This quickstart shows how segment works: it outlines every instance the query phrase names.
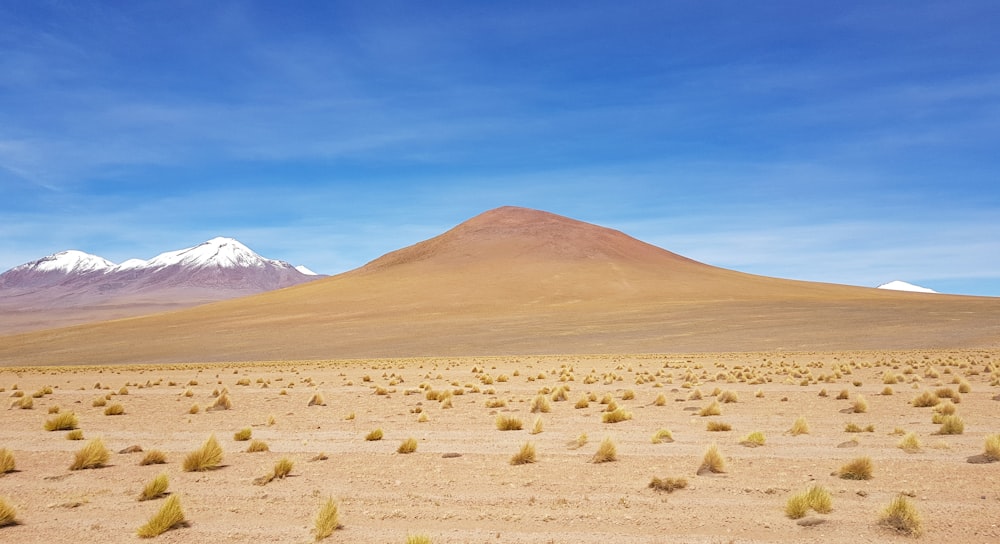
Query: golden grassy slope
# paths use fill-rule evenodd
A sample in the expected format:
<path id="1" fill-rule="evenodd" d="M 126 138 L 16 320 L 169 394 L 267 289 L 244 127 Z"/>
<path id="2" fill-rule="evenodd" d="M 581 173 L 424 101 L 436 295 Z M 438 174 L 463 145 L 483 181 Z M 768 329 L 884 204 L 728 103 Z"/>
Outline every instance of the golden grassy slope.
<path id="1" fill-rule="evenodd" d="M 299 286 L 182 311 L 0 338 L 0 364 L 54 364 L 168 361 L 255 360 L 488 354 L 880 349 L 1000 346 L 1000 299 L 908 293 L 760 277 L 704 265 L 608 229 L 533 210 L 502 208 L 484 213 L 435 238 L 389 254 L 357 270 Z"/>

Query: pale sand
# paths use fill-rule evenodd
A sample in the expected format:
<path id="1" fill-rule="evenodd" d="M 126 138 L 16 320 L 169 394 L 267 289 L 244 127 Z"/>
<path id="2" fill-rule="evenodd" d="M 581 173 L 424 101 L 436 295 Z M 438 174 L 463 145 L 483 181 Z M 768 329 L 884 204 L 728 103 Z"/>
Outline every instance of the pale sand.
<path id="1" fill-rule="evenodd" d="M 0 529 L 0 541 L 61 543 L 134 542 L 134 532 L 163 502 L 135 500 L 143 485 L 164 470 L 170 476 L 170 491 L 178 493 L 190 525 L 160 535 L 158 542 L 308 542 L 316 513 L 328 494 L 338 499 L 343 527 L 328 542 L 403 543 L 408 534 L 428 534 L 434 543 L 779 542 L 877 542 L 910 540 L 877 526 L 878 512 L 899 492 L 909 492 L 924 521 L 924 542 L 997 542 L 1000 537 L 1000 463 L 974 465 L 966 460 L 983 452 L 984 436 L 1000 432 L 997 378 L 986 367 L 1000 364 L 1000 351 L 844 353 L 522 357 L 143 367 L 0 369 L 0 387 L 8 404 L 13 383 L 29 394 L 48 384 L 55 393 L 34 400 L 33 410 L 6 409 L 0 425 L 0 447 L 14 450 L 18 471 L 0 477 L 0 494 L 17 508 L 20 525 Z M 68 471 L 74 452 L 85 444 L 42 429 L 52 405 L 77 412 L 85 437 L 102 437 L 113 452 L 135 444 L 167 452 L 167 465 L 137 466 L 143 453 L 113 454 L 108 468 Z M 924 388 L 952 387 L 954 377 L 965 377 L 973 388 L 956 407 L 966 426 L 963 435 L 935 436 L 931 408 L 913 408 L 908 402 Z M 818 527 L 803 527 L 783 515 L 786 498 L 814 483 L 825 485 L 833 494 L 833 510 Z M 224 468 L 206 473 L 183 473 L 181 460 L 214 432 L 225 450 Z M 602 424 L 600 403 L 576 410 L 574 403 L 584 393 L 609 394 L 634 414 L 630 421 Z M 528 408 L 539 389 L 569 385 L 568 401 L 552 403 L 541 434 L 528 434 L 536 417 Z M 875 479 L 851 482 L 831 475 L 842 463 L 861 455 L 873 458 Z M 725 475 L 696 476 L 705 447 L 717 442 L 729 464 Z M 720 417 L 699 417 L 693 410 L 709 405 L 714 388 L 737 392 L 739 402 L 723 405 Z M 125 416 L 106 416 L 90 402 L 129 383 L 129 395 L 111 397 L 126 408 Z M 296 463 L 290 477 L 261 487 L 251 483 L 286 455 Z M 832 383 L 801 383 L 785 374 L 795 362 L 817 379 L 843 366 L 853 370 Z M 232 410 L 188 415 L 192 403 L 209 406 L 213 389 L 229 388 Z M 248 442 L 234 442 L 232 433 L 246 426 L 270 445 L 271 453 L 243 453 Z M 667 495 L 646 488 L 652 476 L 686 477 L 689 487 Z M 895 427 L 918 433 L 925 451 L 909 455 L 896 447 Z M 588 461 L 604 437 L 614 438 L 620 460 L 596 465 Z M 527 440 L 537 445 L 538 463 L 511 467 L 509 459 Z M 762 385 L 726 381 L 738 364 L 772 380 Z M 421 383 L 437 391 L 461 389 L 450 410 L 425 396 Z M 893 368 L 900 374 L 912 367 L 892 396 L 883 396 L 882 373 Z M 493 424 L 498 413 L 521 417 L 523 431 L 501 432 Z M 767 444 L 756 449 L 738 445 L 742 437 L 755 429 L 765 432 Z M 689 369 L 705 399 L 686 402 L 690 389 L 681 386 Z M 808 420 L 812 433 L 793 437 L 785 432 L 800 415 Z M 868 399 L 868 413 L 843 413 L 859 392 Z M 394 453 L 401 440 L 413 436 L 420 442 L 416 454 Z M 659 427 L 672 430 L 675 442 L 655 445 L 649 440 Z M 472 371 L 476 365 L 494 378 L 507 374 L 509 381 L 484 385 Z M 845 433 L 847 422 L 875 426 L 875 433 Z M 731 423 L 731 432 L 707 432 L 709 419 Z M 315 390 L 323 393 L 327 406 L 305 406 Z M 384 429 L 384 440 L 369 443 L 364 436 L 375 427 Z M 617 381 L 584 384 L 591 371 Z M 590 441 L 578 450 L 566 446 L 584 432 Z M 493 396 L 507 401 L 506 409 L 484 407 Z M 665 407 L 651 405 L 661 392 L 668 399 Z M 839 390 L 847 388 L 852 400 L 835 400 Z M 941 372 L 938 378 L 924 377 L 929 365 Z M 430 420 L 419 424 L 416 408 L 421 407 Z M 860 441 L 855 448 L 837 448 L 851 438 Z M 635 400 L 620 400 L 625 389 L 635 391 Z M 193 398 L 181 396 L 193 378 Z M 377 385 L 393 392 L 375 395 Z M 329 459 L 309 461 L 323 451 Z M 96 381 L 111 389 L 94 390 Z M 235 385 L 243 377 L 252 385 Z"/>

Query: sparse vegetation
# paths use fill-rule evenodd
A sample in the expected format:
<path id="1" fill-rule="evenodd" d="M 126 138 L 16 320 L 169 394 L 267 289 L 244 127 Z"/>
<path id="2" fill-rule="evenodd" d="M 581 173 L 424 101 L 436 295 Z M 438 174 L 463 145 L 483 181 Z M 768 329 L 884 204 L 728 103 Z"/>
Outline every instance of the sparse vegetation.
<path id="1" fill-rule="evenodd" d="M 712 444 L 707 449 L 703 457 L 702 463 L 697 471 L 700 475 L 706 472 L 715 473 L 724 473 L 726 468 L 725 460 L 716 444 Z"/>
<path id="2" fill-rule="evenodd" d="M 144 455 L 143 459 L 138 463 L 142 466 L 145 466 L 155 464 L 166 464 L 166 456 L 162 451 L 158 450 L 151 450 Z"/>
<path id="3" fill-rule="evenodd" d="M 326 406 L 325 400 L 322 394 L 316 391 L 311 397 L 307 405 L 308 406 Z"/>
<path id="4" fill-rule="evenodd" d="M 168 475 L 166 473 L 162 473 L 157 476 L 145 486 L 138 499 L 140 501 L 145 501 L 155 499 L 164 496 L 167 490 L 169 483 Z"/>
<path id="5" fill-rule="evenodd" d="M 248 453 L 269 452 L 269 446 L 265 441 L 257 439 L 252 439 L 246 451 Z"/>
<path id="6" fill-rule="evenodd" d="M 105 446 L 101 438 L 94 438 L 88 442 L 85 446 L 76 452 L 73 463 L 69 467 L 70 470 L 78 470 L 99 468 L 104 466 L 110 458 L 110 453 Z"/>
<path id="7" fill-rule="evenodd" d="M 65 435 L 67 440 L 75 441 L 84 439 L 83 431 L 79 429 L 75 429 L 70 431 Z"/>
<path id="8" fill-rule="evenodd" d="M 994 434 L 992 435 L 988 435 L 985 440 L 984 454 L 983 455 L 985 459 L 991 462 L 1000 461 L 1000 434 Z"/>
<path id="9" fill-rule="evenodd" d="M 700 416 L 704 417 L 711 416 L 716 416 L 721 415 L 721 407 L 718 401 L 714 400 L 711 404 L 703 408 L 698 412 Z"/>
<path id="10" fill-rule="evenodd" d="M 687 480 L 680 477 L 676 478 L 672 477 L 663 478 L 653 477 L 648 487 L 657 491 L 664 491 L 671 494 L 673 491 L 686 488 L 688 484 Z"/>
<path id="11" fill-rule="evenodd" d="M 178 495 L 171 495 L 164 503 L 156 514 L 137 530 L 137 535 L 142 538 L 151 538 L 159 535 L 171 529 L 182 526 L 185 522 L 184 515 Z"/>
<path id="12" fill-rule="evenodd" d="M 405 542 L 407 544 L 433 544 L 430 538 L 424 535 L 408 535 Z"/>
<path id="13" fill-rule="evenodd" d="M 509 431 L 520 430 L 524 427 L 522 421 L 518 418 L 512 416 L 500 415 L 496 419 L 496 428 L 501 431 Z"/>
<path id="14" fill-rule="evenodd" d="M 671 431 L 664 429 L 658 429 L 653 435 L 651 440 L 653 444 L 658 444 L 666 442 L 674 442 Z"/>
<path id="15" fill-rule="evenodd" d="M 853 403 L 852 404 L 852 408 L 853 412 L 858 413 L 866 413 L 868 410 L 868 404 L 866 399 L 862 394 L 857 394 Z"/>
<path id="16" fill-rule="evenodd" d="M 763 432 L 759 431 L 755 431 L 750 433 L 745 437 L 741 440 L 740 444 L 749 447 L 757 447 L 762 446 L 766 443 L 766 438 Z"/>
<path id="17" fill-rule="evenodd" d="M 933 407 L 940 403 L 939 397 L 935 394 L 929 391 L 924 391 L 910 402 L 915 407 Z"/>
<path id="18" fill-rule="evenodd" d="M 921 534 L 922 530 L 922 523 L 919 515 L 915 508 L 904 495 L 899 495 L 890 502 L 890 503 L 882 512 L 879 519 L 880 524 L 902 534 L 913 536 L 917 536 Z"/>
<path id="19" fill-rule="evenodd" d="M 365 441 L 380 441 L 383 437 L 383 432 L 381 428 L 377 428 L 369 432 L 365 437 Z"/>
<path id="20" fill-rule="evenodd" d="M 792 426 L 789 431 L 791 435 L 795 436 L 803 434 L 809 434 L 810 431 L 808 423 L 804 417 L 798 417 L 794 422 Z"/>
<path id="21" fill-rule="evenodd" d="M 245 428 L 241 429 L 234 434 L 234 441 L 249 441 L 252 435 L 252 430 L 249 426 Z"/>
<path id="22" fill-rule="evenodd" d="M 0 496 L 0 527 L 3 527 L 16 524 L 16 510 L 4 497 Z"/>
<path id="23" fill-rule="evenodd" d="M 619 407 L 612 411 L 603 413 L 602 416 L 602 421 L 605 423 L 616 423 L 628 420 L 632 418 L 632 413 L 621 407 Z"/>
<path id="24" fill-rule="evenodd" d="M 415 438 L 410 437 L 403 441 L 397 449 L 397 453 L 403 454 L 407 454 L 415 452 L 417 448 L 418 444 Z"/>
<path id="25" fill-rule="evenodd" d="M 813 485 L 808 490 L 790 497 L 786 503 L 785 511 L 787 516 L 792 519 L 798 519 L 804 517 L 810 509 L 814 510 L 819 513 L 828 513 L 832 511 L 832 497 L 826 489 L 819 485 Z"/>
<path id="26" fill-rule="evenodd" d="M 78 428 L 78 419 L 74 412 L 63 412 L 47 420 L 44 425 L 44 429 L 47 431 L 72 430 Z"/>
<path id="27" fill-rule="evenodd" d="M 6 448 L 2 448 L 0 451 L 0 475 L 12 472 L 16 469 L 16 465 L 15 458 L 12 452 Z"/>
<path id="28" fill-rule="evenodd" d="M 544 424 L 541 416 L 537 416 L 531 429 L 530 434 L 534 435 L 535 434 L 540 434 L 543 430 Z"/>
<path id="29" fill-rule="evenodd" d="M 964 422 L 958 415 L 946 415 L 942 417 L 940 429 L 939 427 L 937 434 L 944 435 L 956 435 L 964 433 Z"/>
<path id="30" fill-rule="evenodd" d="M 548 399 L 545 395 L 537 395 L 533 400 L 530 409 L 530 413 L 547 413 L 551 411 L 551 406 Z"/>
<path id="31" fill-rule="evenodd" d="M 616 461 L 617 459 L 617 451 L 616 446 L 609 436 L 603 440 L 598 449 L 590 461 L 593 463 L 600 463 Z"/>
<path id="32" fill-rule="evenodd" d="M 124 407 L 119 403 L 115 403 L 106 407 L 104 411 L 104 415 L 109 416 L 123 415 L 125 412 Z"/>
<path id="33" fill-rule="evenodd" d="M 510 462 L 511 465 L 516 465 L 527 464 L 536 462 L 536 451 L 534 445 L 530 442 L 526 442 L 519 451 L 518 453 L 511 457 Z"/>
<path id="34" fill-rule="evenodd" d="M 837 474 L 841 479 L 854 480 L 870 480 L 873 476 L 873 464 L 870 457 L 861 457 L 852 460 L 840 468 Z"/>
<path id="35" fill-rule="evenodd" d="M 707 431 L 712 432 L 718 432 L 731 431 L 732 429 L 731 425 L 727 423 L 719 421 L 709 421 L 706 427 Z"/>
<path id="36" fill-rule="evenodd" d="M 213 433 L 199 449 L 192 452 L 184 459 L 182 467 L 185 472 L 199 472 L 213 470 L 219 467 L 223 457 L 223 451 Z"/>
<path id="37" fill-rule="evenodd" d="M 922 451 L 921 443 L 916 433 L 912 432 L 908 433 L 898 442 L 897 447 L 908 453 L 917 453 Z"/>
<path id="38" fill-rule="evenodd" d="M 332 497 L 328 497 L 326 501 L 320 509 L 317 515 L 315 522 L 314 535 L 317 542 L 330 536 L 336 530 L 340 528 L 338 506 Z"/>

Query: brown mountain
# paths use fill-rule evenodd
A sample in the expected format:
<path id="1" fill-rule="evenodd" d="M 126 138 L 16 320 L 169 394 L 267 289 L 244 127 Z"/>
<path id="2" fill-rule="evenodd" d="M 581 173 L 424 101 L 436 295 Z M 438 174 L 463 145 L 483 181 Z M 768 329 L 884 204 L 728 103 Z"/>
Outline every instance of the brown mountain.
<path id="1" fill-rule="evenodd" d="M 356 270 L 291 288 L 169 313 L 0 338 L 0 360 L 3 364 L 274 360 L 553 353 L 631 353 L 646 352 L 965 348 L 1000 346 L 1000 299 L 899 292 L 755 276 L 702 264 L 612 230 L 539 211 L 507 207 L 484 213 L 439 236 L 386 255 Z"/>

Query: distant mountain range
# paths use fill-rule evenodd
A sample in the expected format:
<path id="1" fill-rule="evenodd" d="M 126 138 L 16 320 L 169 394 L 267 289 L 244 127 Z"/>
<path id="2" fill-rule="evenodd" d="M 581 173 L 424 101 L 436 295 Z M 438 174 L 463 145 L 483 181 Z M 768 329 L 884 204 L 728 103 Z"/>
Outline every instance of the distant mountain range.
<path id="1" fill-rule="evenodd" d="M 10 331 L 35 329 L 34 310 L 58 308 L 66 311 L 57 324 L 62 325 L 79 322 L 141 314 L 228 299 L 296 285 L 321 277 L 303 266 L 297 267 L 283 261 L 264 258 L 235 239 L 219 237 L 189 248 L 162 253 L 148 260 L 133 259 L 117 264 L 98 256 L 75 250 L 63 251 L 13 268 L 0 275 L 0 308 L 6 315 L 0 318 L 0 330 Z M 52 326 L 38 322 L 39 326 Z"/>
<path id="2" fill-rule="evenodd" d="M 880 289 L 912 292 L 929 293 L 938 293 L 938 291 L 899 280 L 895 280 L 890 282 L 882 284 L 876 287 Z"/>

